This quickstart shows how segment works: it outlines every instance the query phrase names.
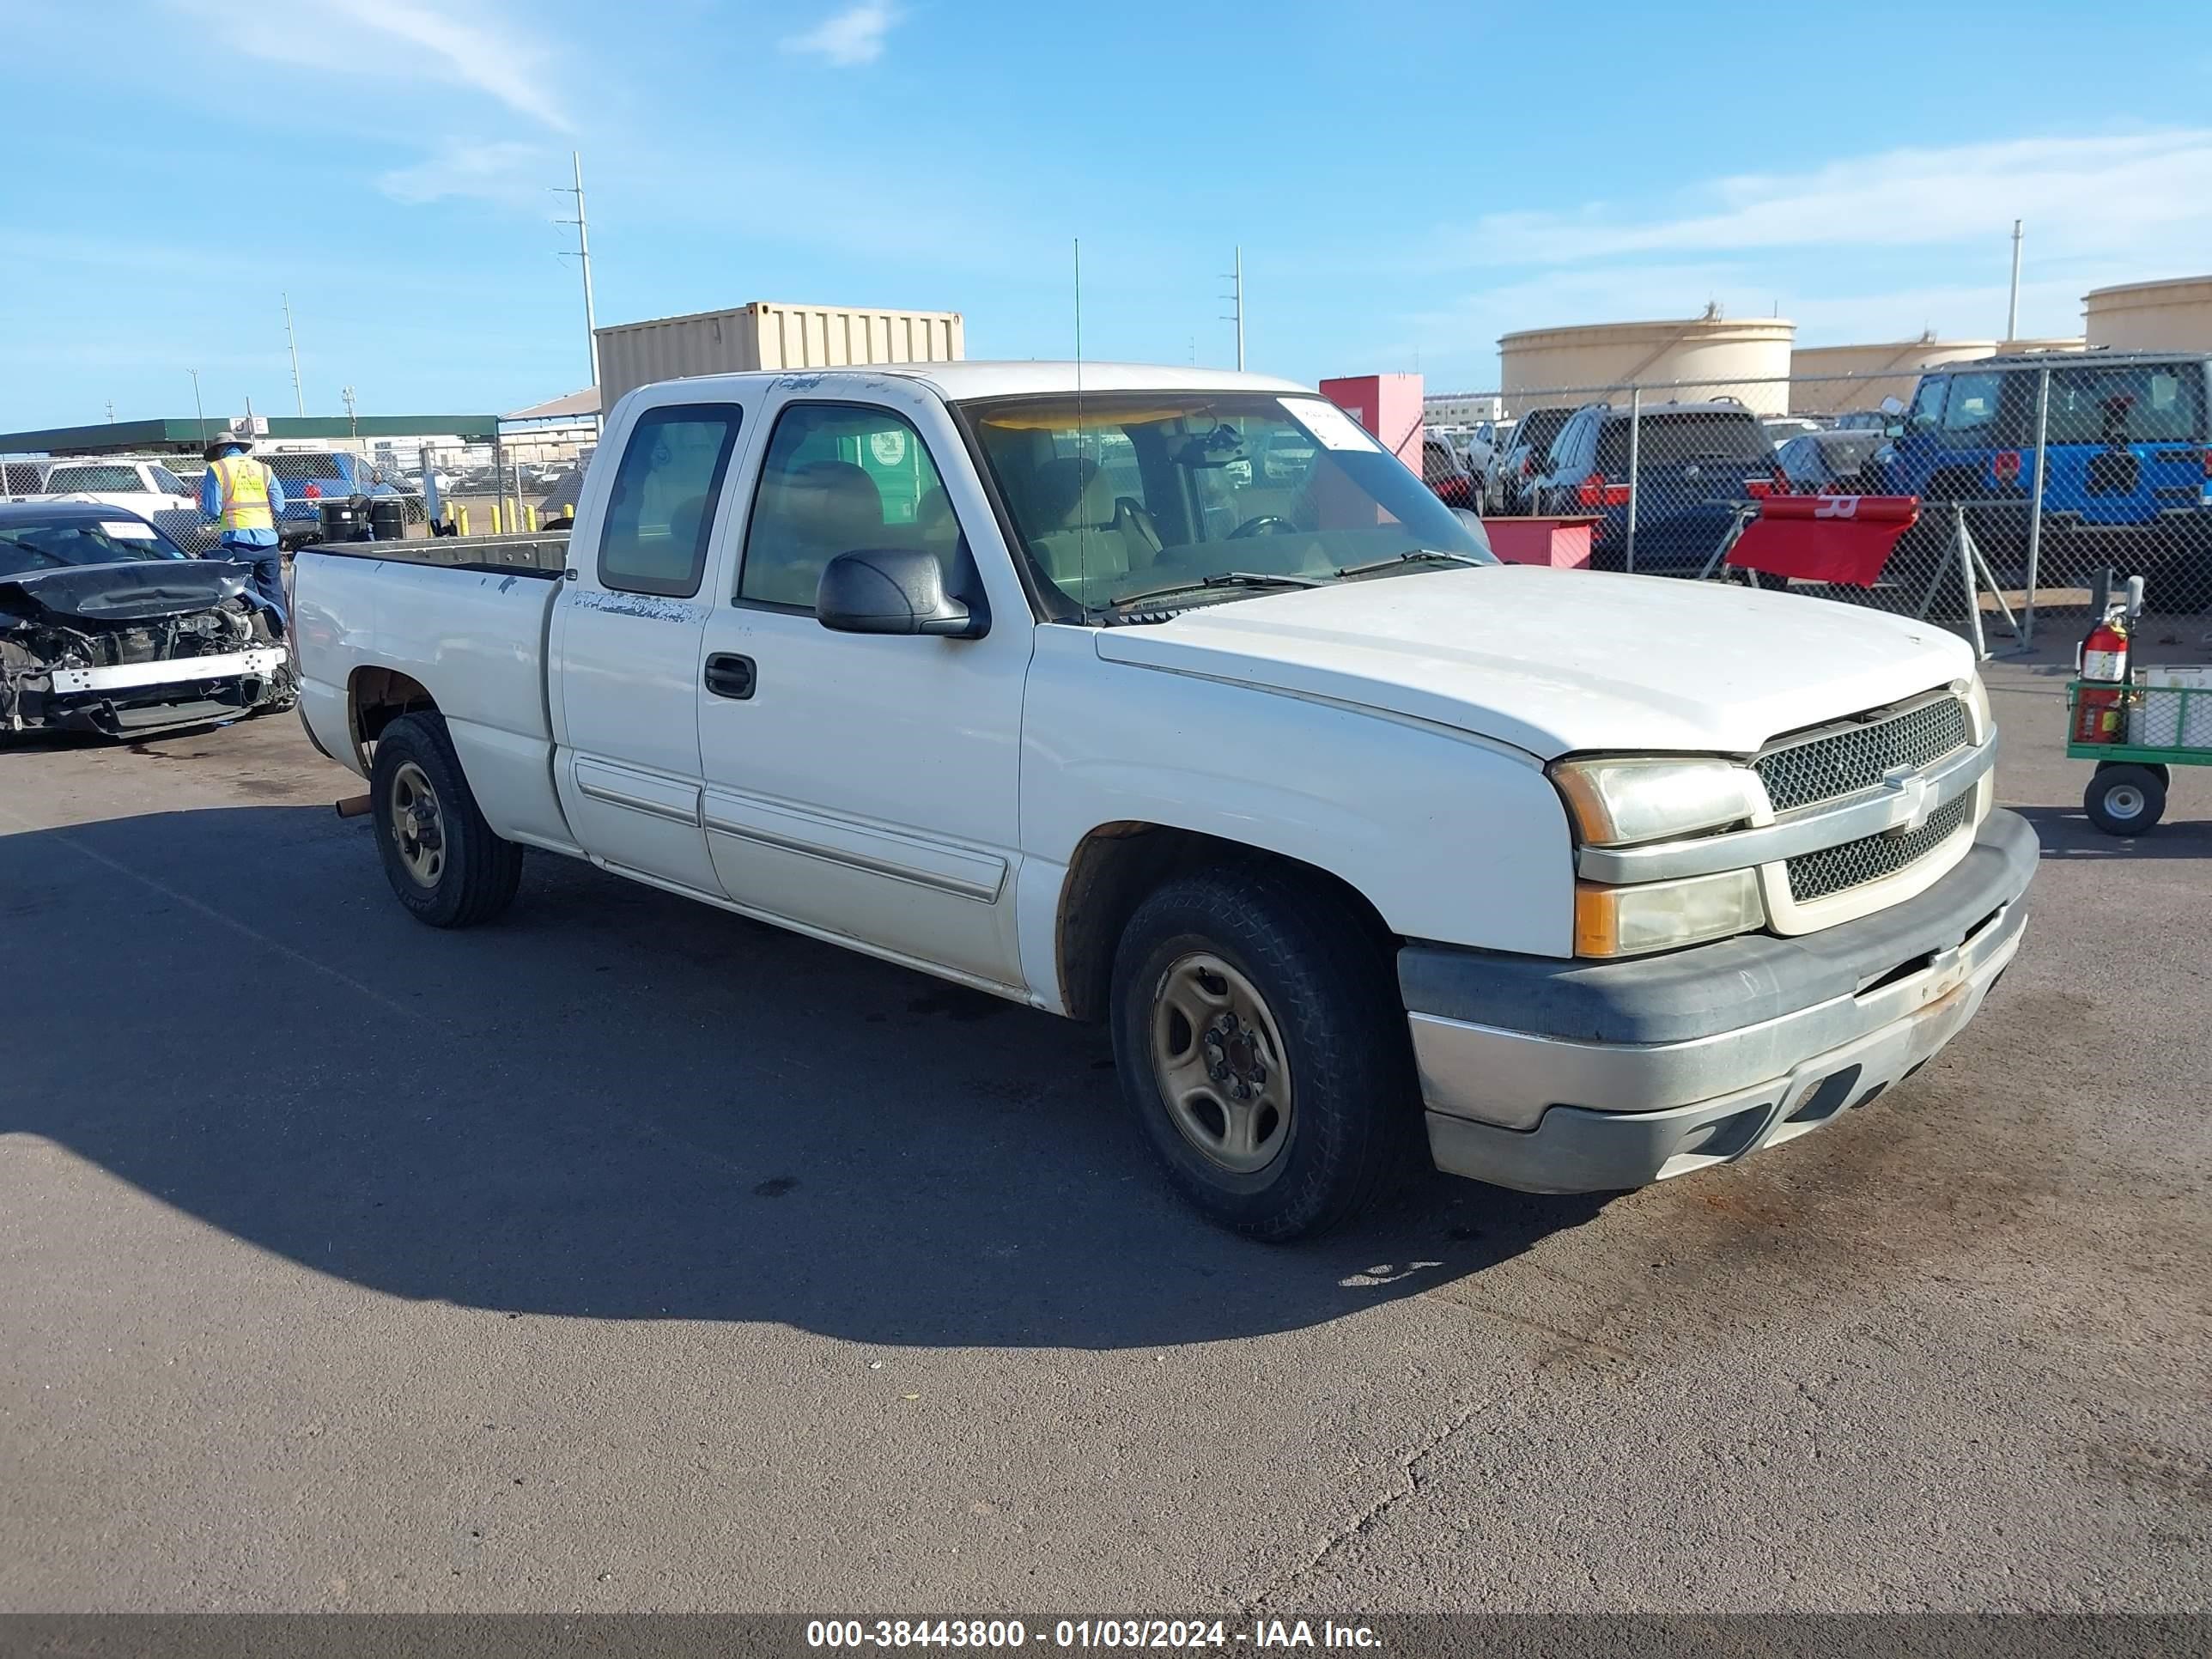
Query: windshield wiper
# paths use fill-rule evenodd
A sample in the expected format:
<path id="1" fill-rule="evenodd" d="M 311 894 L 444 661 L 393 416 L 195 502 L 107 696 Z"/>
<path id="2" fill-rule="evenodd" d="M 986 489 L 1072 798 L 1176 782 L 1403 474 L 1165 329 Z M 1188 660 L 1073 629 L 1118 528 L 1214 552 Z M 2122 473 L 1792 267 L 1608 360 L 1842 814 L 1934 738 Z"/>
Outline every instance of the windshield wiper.
<path id="1" fill-rule="evenodd" d="M 1181 593 L 1228 587 L 1261 588 L 1281 586 L 1308 587 L 1322 586 L 1326 579 L 1303 575 L 1231 571 L 1213 574 L 1195 580 L 1176 583 L 1120 597 L 1109 602 L 1109 609 L 1120 610 L 1151 599 Z"/>
<path id="2" fill-rule="evenodd" d="M 1338 569 L 1335 574 L 1338 579 L 1348 578 L 1386 569 L 1416 562 L 1437 560 L 1471 566 L 1486 566 L 1491 562 L 1461 554 L 1441 550 L 1418 549 L 1388 558 Z"/>

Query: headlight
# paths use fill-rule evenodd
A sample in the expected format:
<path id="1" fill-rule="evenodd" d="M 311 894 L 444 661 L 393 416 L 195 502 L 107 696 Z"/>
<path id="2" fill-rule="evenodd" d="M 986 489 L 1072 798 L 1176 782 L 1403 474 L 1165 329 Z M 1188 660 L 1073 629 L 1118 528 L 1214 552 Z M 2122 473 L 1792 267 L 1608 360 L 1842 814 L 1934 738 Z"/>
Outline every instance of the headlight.
<path id="1" fill-rule="evenodd" d="M 1551 775 L 1567 803 L 1584 843 L 1603 846 L 1625 845 L 1724 828 L 1750 817 L 1754 810 L 1752 774 L 1746 769 L 1720 759 L 1632 758 L 1568 761 L 1552 767 Z"/>
<path id="2" fill-rule="evenodd" d="M 1763 926 L 1765 919 L 1756 873 L 1747 869 L 1681 880 L 1622 886 L 1580 882 L 1576 886 L 1574 947 L 1578 957 L 1613 957 L 1682 946 L 1736 934 Z"/>
<path id="3" fill-rule="evenodd" d="M 1985 686 L 1977 672 L 1966 682 L 1963 694 L 1968 704 L 1973 726 L 1974 740 L 1978 744 L 1987 741 L 1993 729 L 1993 714 Z"/>

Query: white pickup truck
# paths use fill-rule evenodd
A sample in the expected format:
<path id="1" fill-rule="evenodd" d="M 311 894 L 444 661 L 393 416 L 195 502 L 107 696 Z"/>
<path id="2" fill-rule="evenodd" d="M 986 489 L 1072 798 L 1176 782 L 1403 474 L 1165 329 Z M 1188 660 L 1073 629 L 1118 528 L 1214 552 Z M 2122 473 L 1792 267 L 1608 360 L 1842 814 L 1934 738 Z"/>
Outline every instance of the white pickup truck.
<path id="1" fill-rule="evenodd" d="M 401 902 L 433 926 L 483 922 L 511 901 L 524 848 L 540 848 L 1060 1014 L 1109 1022 L 1124 1095 L 1173 1182 L 1210 1217 L 1274 1240 L 1344 1220 L 1423 1152 L 1442 1170 L 1531 1191 L 1613 1191 L 1692 1171 L 1797 1137 L 1898 1084 L 1968 1021 L 2018 948 L 2038 844 L 2023 821 L 1992 806 L 1996 732 L 1969 650 L 1930 626 L 1785 593 L 1496 564 L 1479 532 L 1332 405 L 1297 385 L 1248 374 L 1126 366 L 969 363 L 685 379 L 626 395 L 584 483 L 572 541 L 542 569 L 413 563 L 398 544 L 309 548 L 298 558 L 295 615 L 304 720 L 318 748 L 367 778 L 384 868 Z"/>

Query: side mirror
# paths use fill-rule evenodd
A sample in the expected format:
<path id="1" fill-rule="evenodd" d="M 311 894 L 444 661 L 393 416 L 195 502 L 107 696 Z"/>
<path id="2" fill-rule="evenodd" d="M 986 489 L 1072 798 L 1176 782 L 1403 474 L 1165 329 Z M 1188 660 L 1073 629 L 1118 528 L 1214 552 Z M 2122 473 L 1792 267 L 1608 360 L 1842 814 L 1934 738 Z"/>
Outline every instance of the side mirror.
<path id="1" fill-rule="evenodd" d="M 835 557 L 824 570 L 818 586 L 815 611 L 820 624 L 834 631 L 861 634 L 981 638 L 988 629 L 988 618 L 945 591 L 942 566 L 934 554 L 914 549 L 871 549 L 849 551 Z"/>

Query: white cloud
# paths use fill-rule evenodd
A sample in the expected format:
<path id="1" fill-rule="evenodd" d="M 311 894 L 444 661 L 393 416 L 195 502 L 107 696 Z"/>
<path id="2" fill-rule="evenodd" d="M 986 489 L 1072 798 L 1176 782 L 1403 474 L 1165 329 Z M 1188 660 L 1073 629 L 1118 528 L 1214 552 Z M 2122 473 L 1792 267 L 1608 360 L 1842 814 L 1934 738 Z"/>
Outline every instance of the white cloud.
<path id="1" fill-rule="evenodd" d="M 1935 246 L 2008 235 L 2014 217 L 2024 217 L 2038 251 L 2070 255 L 2109 251 L 2116 241 L 2212 233 L 2212 130 L 2186 129 L 2157 132 L 2027 139 L 1939 149 L 1911 149 L 1840 160 L 1807 173 L 1733 176 L 1686 188 L 1659 216 L 1605 202 L 1572 210 L 1486 215 L 1452 242 L 1460 258 L 1479 264 L 1558 264 L 1610 257 L 1822 247 Z"/>
<path id="2" fill-rule="evenodd" d="M 783 50 L 819 55 L 834 65 L 850 67 L 873 62 L 881 58 L 889 30 L 900 20 L 900 13 L 883 0 L 866 0 L 830 18 L 806 32 L 784 39 L 781 43 Z"/>
<path id="3" fill-rule="evenodd" d="M 551 153 L 528 143 L 508 142 L 451 144 L 410 166 L 386 172 L 376 178 L 377 187 L 391 198 L 410 206 L 454 198 L 474 199 L 519 209 L 548 203 L 547 185 L 559 175 Z"/>
<path id="4" fill-rule="evenodd" d="M 507 15 L 474 0 L 290 0 L 281 19 L 239 28 L 236 8 L 215 0 L 171 0 L 172 4 L 221 27 L 222 43 L 267 60 L 352 73 L 392 88 L 420 76 L 466 88 L 556 131 L 574 130 L 553 89 L 557 64 L 546 40 L 551 31 L 542 19 Z"/>

